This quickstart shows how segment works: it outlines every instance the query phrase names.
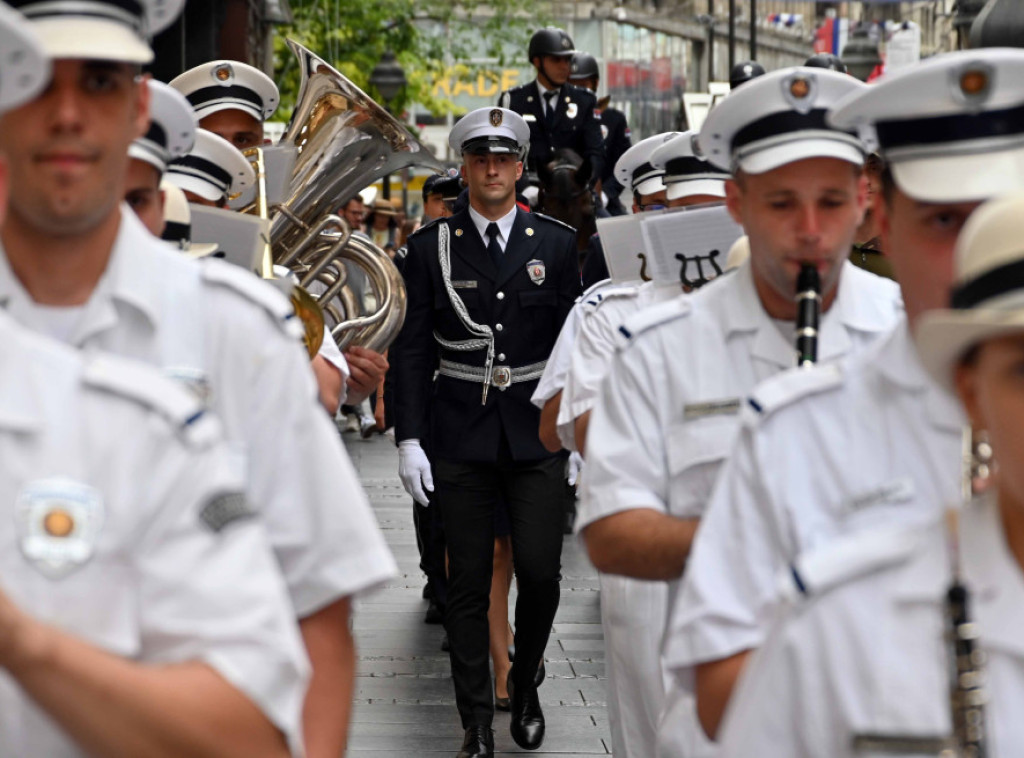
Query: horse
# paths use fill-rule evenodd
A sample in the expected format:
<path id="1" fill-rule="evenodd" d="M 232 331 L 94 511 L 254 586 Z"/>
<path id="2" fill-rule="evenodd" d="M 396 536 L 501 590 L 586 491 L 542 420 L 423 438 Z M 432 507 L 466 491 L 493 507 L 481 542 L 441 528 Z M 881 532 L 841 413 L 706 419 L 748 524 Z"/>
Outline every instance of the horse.
<path id="1" fill-rule="evenodd" d="M 573 150 L 565 148 L 555 151 L 554 158 L 547 163 L 538 165 L 539 188 L 537 209 L 577 229 L 577 249 L 582 259 L 591 237 L 596 231 L 594 196 L 589 186 L 590 182 L 591 164 L 583 159 Z"/>

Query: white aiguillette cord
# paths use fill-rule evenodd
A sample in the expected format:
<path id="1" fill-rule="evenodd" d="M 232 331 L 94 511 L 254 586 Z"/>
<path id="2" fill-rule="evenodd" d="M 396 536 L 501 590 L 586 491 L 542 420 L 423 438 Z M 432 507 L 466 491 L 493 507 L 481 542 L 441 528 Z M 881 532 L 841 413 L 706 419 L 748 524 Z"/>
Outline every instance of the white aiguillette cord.
<path id="1" fill-rule="evenodd" d="M 484 369 L 484 378 L 481 404 L 485 406 L 489 390 L 495 355 L 493 331 L 490 326 L 477 324 L 470 318 L 466 306 L 453 287 L 451 279 L 450 244 L 450 231 L 448 225 L 444 220 L 438 223 L 438 253 L 443 282 L 450 301 L 460 320 L 470 333 L 476 335 L 477 339 L 454 341 L 445 340 L 435 329 L 434 334 L 435 339 L 441 346 L 454 351 L 472 351 L 486 349 L 487 353 Z"/>

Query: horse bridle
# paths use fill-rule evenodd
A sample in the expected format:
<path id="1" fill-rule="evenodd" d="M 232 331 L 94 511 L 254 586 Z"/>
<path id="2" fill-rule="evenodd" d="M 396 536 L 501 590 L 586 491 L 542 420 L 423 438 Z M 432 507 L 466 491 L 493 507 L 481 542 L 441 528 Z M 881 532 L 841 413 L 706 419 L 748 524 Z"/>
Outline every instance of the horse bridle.
<path id="1" fill-rule="evenodd" d="M 584 187 L 581 189 L 568 194 L 559 193 L 555 193 L 542 188 L 545 197 L 549 197 L 556 200 L 566 202 L 574 200 L 582 196 L 590 191 L 590 187 Z M 552 173 L 561 170 L 578 170 L 579 167 L 569 162 L 561 162 L 556 164 L 550 169 Z"/>

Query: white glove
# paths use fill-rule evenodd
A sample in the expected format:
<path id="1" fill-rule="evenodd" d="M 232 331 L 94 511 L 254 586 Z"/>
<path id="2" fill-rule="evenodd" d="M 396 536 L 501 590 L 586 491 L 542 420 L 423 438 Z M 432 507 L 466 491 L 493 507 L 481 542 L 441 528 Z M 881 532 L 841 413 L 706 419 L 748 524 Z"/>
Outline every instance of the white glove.
<path id="1" fill-rule="evenodd" d="M 576 486 L 583 468 L 584 462 L 583 458 L 578 452 L 572 451 L 566 462 L 565 473 L 569 486 Z"/>
<path id="2" fill-rule="evenodd" d="M 521 194 L 526 198 L 532 208 L 536 208 L 539 197 L 539 188 L 531 185 L 525 188 Z"/>
<path id="3" fill-rule="evenodd" d="M 426 491 L 433 492 L 434 487 L 430 463 L 420 444 L 418 439 L 408 439 L 399 442 L 399 475 L 406 491 L 419 503 L 424 506 L 429 506 L 429 501 Z"/>

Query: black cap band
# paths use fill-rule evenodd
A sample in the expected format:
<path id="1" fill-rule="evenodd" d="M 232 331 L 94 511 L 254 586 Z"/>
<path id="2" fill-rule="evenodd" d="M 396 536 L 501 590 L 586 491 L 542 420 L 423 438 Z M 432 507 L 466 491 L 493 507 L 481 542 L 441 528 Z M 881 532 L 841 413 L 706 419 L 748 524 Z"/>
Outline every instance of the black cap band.
<path id="1" fill-rule="evenodd" d="M 251 88 L 239 85 L 231 85 L 227 86 L 211 86 L 200 89 L 187 95 L 187 99 L 194 108 L 198 109 L 209 104 L 221 102 L 243 105 L 248 105 L 255 108 L 259 113 L 263 114 L 264 106 L 262 98 Z"/>
<path id="2" fill-rule="evenodd" d="M 976 307 L 986 301 L 1011 292 L 1024 289 L 1024 260 L 1018 260 L 995 268 L 964 284 L 954 289 L 951 295 L 951 308 L 958 310 L 968 310 Z"/>
<path id="3" fill-rule="evenodd" d="M 7 4 L 17 9 L 29 19 L 37 19 L 67 17 L 89 17 L 118 22 L 127 26 L 138 32 L 142 32 L 146 15 L 143 5 L 136 0 L 7 0 Z"/>
<path id="4" fill-rule="evenodd" d="M 168 242 L 179 243 L 182 241 L 191 241 L 191 225 L 181 222 L 167 221 L 160 238 Z"/>
<path id="5" fill-rule="evenodd" d="M 941 144 L 1024 135 L 1024 105 L 1007 109 L 983 111 L 975 113 L 965 113 L 927 118 L 919 118 L 896 121 L 884 121 L 877 123 L 876 130 L 879 142 L 883 150 L 919 145 Z"/>
<path id="6" fill-rule="evenodd" d="M 731 148 L 733 152 L 749 144 L 778 135 L 810 130 L 817 131 L 836 131 L 827 124 L 826 117 L 827 109 L 814 109 L 805 114 L 790 110 L 771 114 L 755 121 L 737 131 L 732 140 Z"/>
<path id="7" fill-rule="evenodd" d="M 664 181 L 667 182 L 684 180 L 689 178 L 714 179 L 719 179 L 723 180 L 731 178 L 729 174 L 718 170 L 706 161 L 695 157 L 686 156 L 671 159 L 666 162 Z"/>
<path id="8" fill-rule="evenodd" d="M 463 142 L 461 149 L 461 153 L 480 154 L 487 153 L 510 154 L 514 154 L 518 155 L 521 148 L 519 144 L 514 140 L 509 138 L 493 135 L 478 137 Z"/>
<path id="9" fill-rule="evenodd" d="M 219 188 L 225 194 L 232 184 L 232 176 L 229 172 L 210 160 L 194 155 L 187 155 L 175 160 L 170 167 L 173 172 L 189 175 L 205 180 Z"/>

